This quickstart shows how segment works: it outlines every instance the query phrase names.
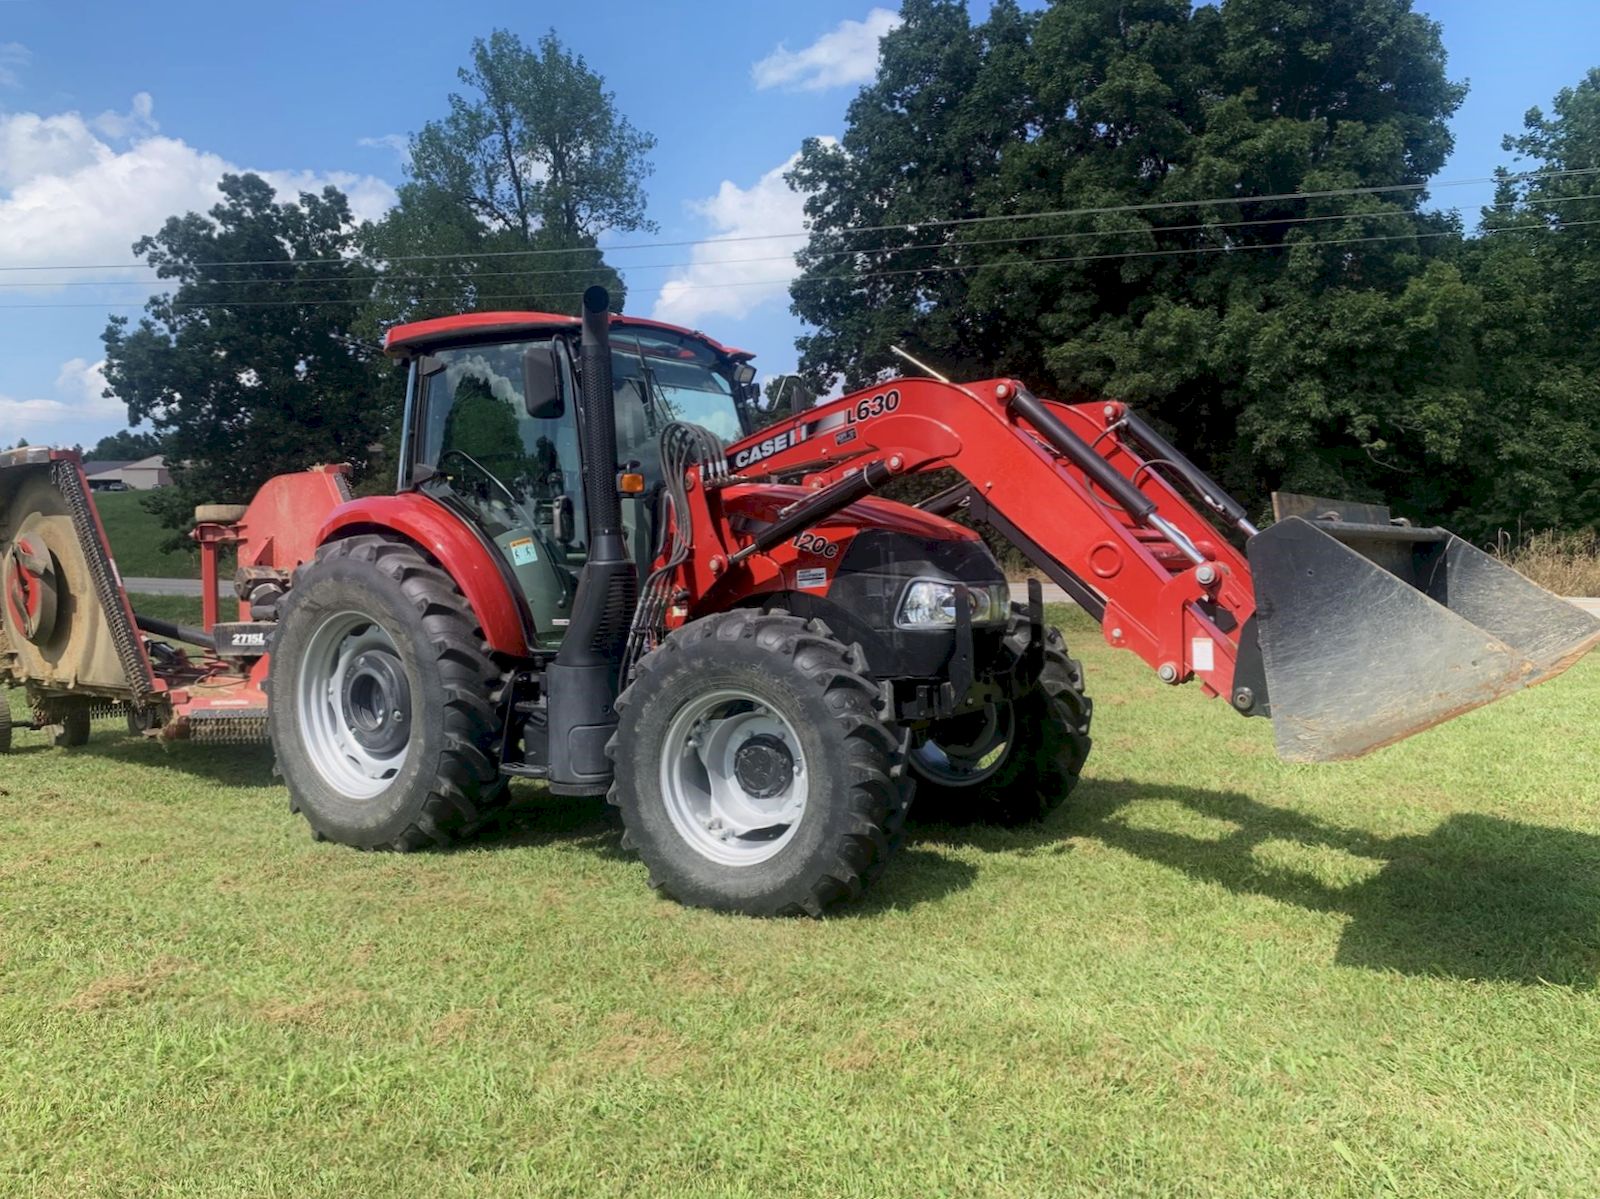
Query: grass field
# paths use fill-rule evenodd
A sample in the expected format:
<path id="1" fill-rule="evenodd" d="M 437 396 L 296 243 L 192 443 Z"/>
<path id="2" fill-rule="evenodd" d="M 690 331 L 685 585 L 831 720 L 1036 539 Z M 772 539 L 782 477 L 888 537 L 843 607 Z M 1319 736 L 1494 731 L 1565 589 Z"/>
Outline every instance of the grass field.
<path id="1" fill-rule="evenodd" d="M 1309 767 L 1277 763 L 1265 722 L 1245 722 L 1191 689 L 1167 690 L 1130 655 L 1109 651 L 1082 617 L 1056 612 L 1088 663 L 1098 739 L 1085 782 L 1065 809 L 1032 830 L 921 828 L 867 901 L 827 921 L 760 922 L 688 911 L 653 898 L 597 801 L 549 800 L 529 786 L 501 825 L 459 851 L 394 858 L 314 843 L 287 808 L 265 752 L 129 742 L 108 722 L 85 750 L 57 751 L 22 733 L 0 788 L 0 1194 L 937 1196 L 941 1195 L 1591 1195 L 1600 1186 L 1600 662 L 1352 765 Z"/>
<path id="2" fill-rule="evenodd" d="M 120 572 L 125 577 L 198 578 L 198 551 L 183 550 L 171 551 L 162 549 L 163 545 L 172 535 L 172 531 L 160 525 L 156 517 L 142 507 L 141 500 L 147 493 L 129 492 L 98 492 L 93 496 Z"/>

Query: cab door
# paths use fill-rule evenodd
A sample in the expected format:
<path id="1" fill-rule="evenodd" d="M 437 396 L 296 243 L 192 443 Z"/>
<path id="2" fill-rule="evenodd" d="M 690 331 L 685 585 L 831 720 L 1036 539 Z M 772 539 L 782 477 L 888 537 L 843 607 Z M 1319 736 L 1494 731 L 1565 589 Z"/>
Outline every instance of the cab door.
<path id="1" fill-rule="evenodd" d="M 569 623 L 579 571 L 587 555 L 580 443 L 571 363 L 563 342 L 550 339 L 447 348 L 421 361 L 411 474 L 418 487 L 473 523 L 497 547 L 528 604 L 539 646 L 558 647 Z"/>

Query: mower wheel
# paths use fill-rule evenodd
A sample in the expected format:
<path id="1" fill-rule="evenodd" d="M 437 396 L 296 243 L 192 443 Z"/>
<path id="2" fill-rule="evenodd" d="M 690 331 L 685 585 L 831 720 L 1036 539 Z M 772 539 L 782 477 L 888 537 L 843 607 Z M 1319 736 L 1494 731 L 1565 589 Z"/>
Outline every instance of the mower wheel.
<path id="1" fill-rule="evenodd" d="M 608 800 L 621 810 L 624 847 L 636 850 L 648 868 L 652 886 L 685 904 L 753 915 L 821 915 L 832 903 L 855 898 L 882 868 L 903 825 L 910 789 L 896 775 L 901 746 L 880 715 L 880 691 L 865 675 L 866 660 L 858 646 L 844 647 L 821 622 L 785 614 L 738 610 L 701 619 L 676 631 L 640 662 L 633 680 L 617 701 L 619 726 L 608 747 L 616 772 Z"/>
<path id="2" fill-rule="evenodd" d="M 88 704 L 76 703 L 61 710 L 59 722 L 51 726 L 52 732 L 52 744 L 57 747 L 66 748 L 74 748 L 83 746 L 89 741 L 91 733 L 91 713 Z"/>
<path id="3" fill-rule="evenodd" d="M 269 732 L 293 812 L 304 815 L 316 836 L 359 848 L 404 851 L 444 844 L 475 829 L 504 792 L 493 748 L 499 722 L 494 698 L 503 674 L 489 657 L 467 602 L 446 572 L 429 562 L 413 544 L 381 535 L 359 535 L 325 545 L 295 576 L 280 616 L 270 663 Z"/>
<path id="4" fill-rule="evenodd" d="M 9 697 L 4 691 L 0 691 L 0 755 L 8 754 L 12 747 L 13 720 L 9 705 Z"/>
<path id="5" fill-rule="evenodd" d="M 1084 693 L 1082 664 L 1069 656 L 1060 630 L 1046 625 L 1043 666 L 1032 687 L 1008 703 L 991 705 L 985 712 L 944 721 L 913 737 L 909 766 L 918 780 L 918 817 L 955 823 L 985 822 L 1011 826 L 1036 821 L 1058 806 L 1074 788 L 1093 744 L 1089 735 L 1093 704 Z M 1017 606 L 1011 616 L 1004 645 L 1013 662 L 1024 659 L 1032 636 L 1026 610 Z"/>

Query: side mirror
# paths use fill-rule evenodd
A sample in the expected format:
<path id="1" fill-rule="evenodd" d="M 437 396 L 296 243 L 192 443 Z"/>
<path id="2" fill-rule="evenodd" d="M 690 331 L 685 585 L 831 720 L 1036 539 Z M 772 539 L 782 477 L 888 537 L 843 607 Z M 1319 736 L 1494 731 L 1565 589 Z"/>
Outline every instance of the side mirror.
<path id="1" fill-rule="evenodd" d="M 761 409 L 761 418 L 769 422 L 788 417 L 807 405 L 806 390 L 802 376 L 795 374 L 779 375 L 768 384 L 768 397 Z"/>
<path id="2" fill-rule="evenodd" d="M 540 420 L 557 419 L 564 414 L 564 402 L 563 379 L 555 343 L 547 341 L 530 345 L 523 354 L 523 378 L 525 407 L 529 417 Z"/>

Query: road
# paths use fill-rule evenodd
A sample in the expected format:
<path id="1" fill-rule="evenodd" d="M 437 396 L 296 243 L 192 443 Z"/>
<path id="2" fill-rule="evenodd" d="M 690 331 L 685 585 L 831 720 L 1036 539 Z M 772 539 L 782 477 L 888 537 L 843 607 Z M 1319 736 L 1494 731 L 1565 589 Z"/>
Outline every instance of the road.
<path id="1" fill-rule="evenodd" d="M 202 584 L 198 579 L 137 577 L 123 577 L 123 588 L 130 593 L 164 596 L 203 596 Z M 219 582 L 219 594 L 226 595 L 232 592 L 231 582 L 226 584 Z"/>
<path id="2" fill-rule="evenodd" d="M 199 580 L 129 577 L 124 579 L 124 587 L 128 592 L 168 596 L 199 596 L 203 594 Z M 1071 603 L 1065 592 L 1055 584 L 1045 581 L 1042 585 L 1044 601 L 1048 603 Z M 1600 618 L 1600 598 L 1573 598 L 1571 602 Z M 1026 595 L 1025 582 L 1018 580 L 1012 580 L 1014 598 L 1020 598 Z M 231 591 L 231 585 L 219 585 L 219 594 L 228 595 Z"/>

